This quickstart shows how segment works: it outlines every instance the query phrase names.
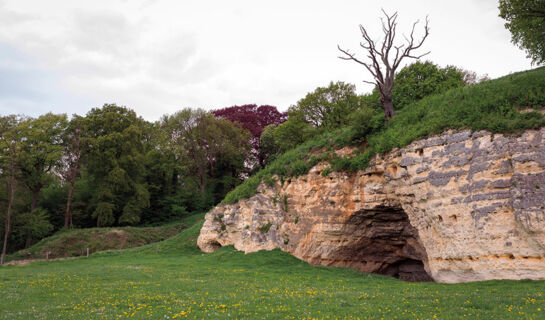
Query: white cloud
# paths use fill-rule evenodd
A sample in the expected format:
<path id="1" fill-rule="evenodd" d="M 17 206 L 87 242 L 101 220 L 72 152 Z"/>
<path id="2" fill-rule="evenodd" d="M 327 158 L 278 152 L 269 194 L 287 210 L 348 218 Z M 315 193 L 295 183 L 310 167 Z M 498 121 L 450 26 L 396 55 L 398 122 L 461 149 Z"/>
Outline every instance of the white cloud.
<path id="1" fill-rule="evenodd" d="M 285 109 L 316 87 L 338 80 L 355 83 L 361 93 L 370 89 L 361 80 L 371 78 L 360 66 L 338 59 L 337 44 L 357 51 L 360 39 L 358 24 L 364 24 L 376 39 L 380 35 L 379 20 L 381 7 L 390 12 L 399 11 L 399 33 L 408 28 L 412 22 L 430 15 L 431 34 L 424 48 L 433 52 L 427 58 L 442 65 L 453 64 L 495 77 L 511 72 L 531 68 L 522 51 L 510 44 L 510 36 L 499 17 L 496 0 L 444 2 L 427 0 L 403 1 L 291 1 L 259 2 L 247 0 L 221 1 L 152 1 L 113 1 L 99 0 L 90 2 L 54 0 L 44 1 L 0 0 L 0 50 L 17 54 L 3 61 L 1 72 L 19 79 L 10 84 L 10 94 L 0 90 L 0 102 L 9 100 L 10 110 L 0 103 L 0 111 L 16 110 L 33 115 L 49 111 L 85 113 L 91 107 L 113 102 L 131 107 L 146 118 L 152 120 L 183 107 L 215 108 L 247 103 L 270 104 Z"/>

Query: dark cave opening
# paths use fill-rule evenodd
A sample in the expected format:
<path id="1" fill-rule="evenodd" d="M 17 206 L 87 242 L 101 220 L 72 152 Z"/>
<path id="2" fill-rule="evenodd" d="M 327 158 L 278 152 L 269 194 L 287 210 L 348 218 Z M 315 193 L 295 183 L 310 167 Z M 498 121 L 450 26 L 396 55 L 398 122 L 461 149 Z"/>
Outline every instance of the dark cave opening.
<path id="1" fill-rule="evenodd" d="M 342 245 L 331 256 L 335 259 L 350 267 L 364 272 L 381 274 L 395 277 L 401 280 L 414 282 L 421 281 L 434 281 L 425 270 L 424 264 L 427 260 L 427 254 L 419 239 L 417 230 L 411 225 L 408 216 L 401 207 L 377 207 L 370 210 L 359 210 L 350 217 L 345 226 L 343 232 L 345 238 L 341 240 Z"/>

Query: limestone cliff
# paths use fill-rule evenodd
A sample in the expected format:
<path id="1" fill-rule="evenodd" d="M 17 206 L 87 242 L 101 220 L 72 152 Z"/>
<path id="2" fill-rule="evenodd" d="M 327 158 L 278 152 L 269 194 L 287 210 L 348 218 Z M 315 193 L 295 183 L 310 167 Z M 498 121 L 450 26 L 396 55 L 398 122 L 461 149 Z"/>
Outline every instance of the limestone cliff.
<path id="1" fill-rule="evenodd" d="M 333 172 L 324 177 L 321 173 L 329 164 L 323 163 L 312 168 L 308 174 L 271 186 L 260 185 L 258 194 L 232 205 L 220 205 L 206 215 L 206 220 L 198 239 L 198 245 L 203 251 L 210 252 L 224 245 L 234 245 L 236 249 L 249 252 L 279 248 L 313 264 L 350 267 L 365 272 L 381 273 L 413 281 L 432 279 L 439 282 L 457 282 L 496 279 L 545 279 L 545 128 L 537 131 L 528 131 L 520 136 L 506 136 L 484 132 L 449 132 L 416 142 L 374 160 L 366 170 L 355 174 Z"/>

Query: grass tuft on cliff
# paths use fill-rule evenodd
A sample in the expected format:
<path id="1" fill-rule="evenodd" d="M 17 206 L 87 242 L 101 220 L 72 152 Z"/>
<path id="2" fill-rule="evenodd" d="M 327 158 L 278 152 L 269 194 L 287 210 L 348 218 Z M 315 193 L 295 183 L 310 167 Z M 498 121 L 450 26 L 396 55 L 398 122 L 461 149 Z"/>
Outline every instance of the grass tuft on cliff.
<path id="1" fill-rule="evenodd" d="M 441 133 L 449 129 L 470 129 L 474 131 L 485 130 L 495 133 L 514 134 L 530 129 L 536 129 L 545 126 L 545 116 L 541 113 L 545 106 L 545 66 L 528 71 L 513 74 L 478 84 L 450 90 L 444 93 L 427 97 L 398 111 L 396 117 L 386 124 L 382 120 L 382 112 L 378 109 L 372 114 L 364 114 L 350 126 L 318 136 L 287 152 L 229 193 L 222 202 L 226 204 L 236 203 L 239 199 L 248 198 L 255 194 L 261 181 L 270 181 L 273 175 L 278 175 L 283 180 L 304 174 L 320 161 L 327 160 L 335 171 L 358 171 L 366 168 L 373 157 L 378 154 L 383 154 L 393 149 L 406 146 L 413 141 Z M 345 146 L 357 146 L 366 141 L 366 147 L 356 151 L 352 157 L 336 157 L 332 150 Z"/>

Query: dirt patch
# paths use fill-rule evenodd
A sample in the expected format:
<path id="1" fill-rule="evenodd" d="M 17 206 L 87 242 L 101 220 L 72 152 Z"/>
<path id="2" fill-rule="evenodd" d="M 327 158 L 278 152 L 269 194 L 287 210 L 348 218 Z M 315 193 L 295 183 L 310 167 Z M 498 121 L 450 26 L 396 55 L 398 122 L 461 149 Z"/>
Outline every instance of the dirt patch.
<path id="1" fill-rule="evenodd" d="M 104 241 L 105 241 L 110 244 L 110 247 L 120 249 L 124 248 L 128 240 L 128 237 L 125 231 L 117 229 L 115 229 L 108 232 L 104 235 Z"/>

